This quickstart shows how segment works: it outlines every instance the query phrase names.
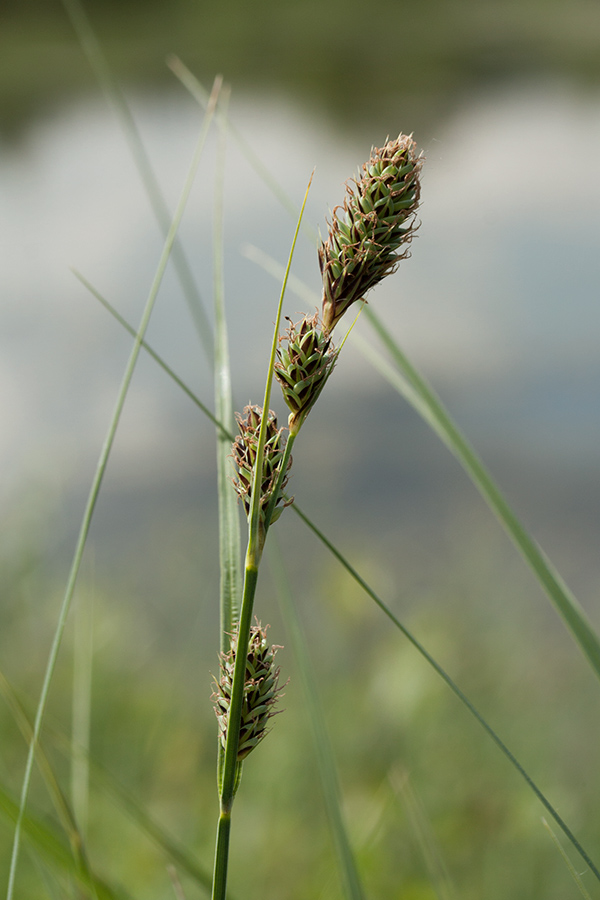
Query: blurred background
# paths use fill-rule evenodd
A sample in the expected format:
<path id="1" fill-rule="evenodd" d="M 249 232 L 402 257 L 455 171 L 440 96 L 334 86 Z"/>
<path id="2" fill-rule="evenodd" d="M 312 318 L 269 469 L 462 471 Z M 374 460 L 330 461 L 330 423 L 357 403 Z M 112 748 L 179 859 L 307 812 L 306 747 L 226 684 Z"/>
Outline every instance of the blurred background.
<path id="1" fill-rule="evenodd" d="M 230 120 L 297 206 L 316 166 L 305 221 L 322 232 L 331 209 L 343 199 L 344 182 L 386 137 L 411 131 L 426 157 L 419 234 L 409 259 L 369 299 L 466 432 L 517 511 L 600 628 L 600 303 L 600 7 L 590 0 L 380 2 L 376 8 L 356 1 L 225 3 L 91 0 L 82 8 L 73 0 L 4 0 L 0 17 L 0 591 L 0 669 L 30 712 L 34 709 L 86 498 L 132 341 L 73 275 L 74 266 L 135 325 L 139 321 L 163 241 L 118 119 L 99 86 L 79 38 L 89 22 L 127 101 L 170 210 L 175 208 L 201 124 L 201 110 L 165 62 L 174 53 L 208 89 L 219 72 L 231 88 Z M 593 853 L 600 843 L 597 813 L 600 692 L 577 648 L 464 474 L 433 434 L 365 362 L 350 338 L 336 372 L 297 443 L 291 488 L 300 505 L 352 561 L 490 719 Z M 67 789 L 72 724 L 72 683 L 91 689 L 90 753 L 210 869 L 217 804 L 214 782 L 215 724 L 209 701 L 218 640 L 218 582 L 214 429 L 150 359 L 140 358 L 96 512 L 74 609 L 50 697 L 47 748 Z M 351 831 L 370 897 L 543 898 L 578 896 L 564 864 L 540 822 L 541 808 L 448 691 L 289 510 L 277 524 L 277 537 L 307 637 L 340 770 Z M 314 761 L 300 680 L 288 647 L 278 654 L 287 685 L 284 707 L 261 751 L 249 759 L 236 811 L 231 886 L 237 898 L 341 897 Z M 259 251 L 285 264 L 295 224 L 230 137 L 225 188 L 225 283 L 236 409 L 261 397 L 280 285 L 253 261 Z M 165 858 L 93 776 L 88 820 L 90 857 L 100 873 L 138 897 L 165 897 L 172 891 Z M 177 278 L 168 270 L 147 339 L 211 408 L 212 374 Z M 212 135 L 179 233 L 208 315 L 212 319 L 215 142 Z M 7 704 L 0 706 L 0 779 L 9 798 L 18 796 L 26 751 Z M 315 244 L 303 236 L 293 263 L 303 294 L 288 293 L 285 312 L 294 319 L 320 301 Z M 21 897 L 63 896 L 66 881 L 42 855 L 25 852 L 19 874 Z M 274 585 L 265 570 L 257 611 L 275 644 L 289 644 Z M 410 790 L 449 874 L 445 895 L 428 867 Z M 34 784 L 31 810 L 53 829 L 51 806 L 41 781 Z M 8 868 L 12 832 L 7 815 L 0 820 L 0 873 Z M 182 872 L 187 900 L 204 893 Z M 83 644 L 91 676 L 74 663 Z"/>

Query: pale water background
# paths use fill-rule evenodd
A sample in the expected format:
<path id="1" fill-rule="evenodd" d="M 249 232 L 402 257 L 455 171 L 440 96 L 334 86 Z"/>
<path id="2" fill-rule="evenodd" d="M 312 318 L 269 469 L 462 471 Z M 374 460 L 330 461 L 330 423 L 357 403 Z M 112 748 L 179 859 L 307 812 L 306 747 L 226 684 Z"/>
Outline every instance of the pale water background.
<path id="1" fill-rule="evenodd" d="M 444 127 L 420 144 L 426 156 L 420 231 L 411 257 L 370 299 L 413 359 L 452 405 L 475 442 L 491 443 L 517 457 L 549 458 L 556 467 L 584 467 L 598 478 L 600 425 L 600 98 L 559 81 L 521 84 L 471 97 Z M 68 267 L 74 266 L 132 322 L 136 324 L 161 250 L 161 239 L 119 126 L 101 101 L 90 99 L 56 107 L 31 122 L 17 141 L 0 147 L 1 236 L 0 303 L 1 384 L 0 489 L 5 510 L 33 483 L 62 485 L 90 479 L 131 341 L 76 280 Z M 279 285 L 243 254 L 248 243 L 285 262 L 294 222 L 270 194 L 231 140 L 229 144 L 225 206 L 226 253 L 225 280 L 237 406 L 261 396 L 265 361 Z M 234 97 L 230 118 L 298 204 L 312 169 L 317 167 L 305 221 L 322 230 L 328 210 L 343 198 L 343 182 L 385 134 L 338 135 L 325 120 L 294 109 L 275 95 Z M 198 451 L 183 437 L 174 459 L 169 435 L 184 426 L 191 409 L 153 365 L 142 361 L 128 400 L 114 461 L 114 477 L 180 477 L 198 466 Z M 130 98 L 140 132 L 171 209 L 179 196 L 199 127 L 200 111 L 182 90 Z M 211 406 L 211 376 L 173 273 L 163 286 L 147 338 Z M 212 307 L 212 228 L 215 142 L 208 147 L 180 234 L 208 310 Z M 378 383 L 350 342 L 330 391 L 342 393 Z M 319 277 L 315 249 L 306 238 L 300 242 L 293 270 L 318 297 Z M 293 317 L 308 304 L 289 294 L 285 311 Z M 398 121 L 398 129 L 410 130 L 410 123 Z"/>

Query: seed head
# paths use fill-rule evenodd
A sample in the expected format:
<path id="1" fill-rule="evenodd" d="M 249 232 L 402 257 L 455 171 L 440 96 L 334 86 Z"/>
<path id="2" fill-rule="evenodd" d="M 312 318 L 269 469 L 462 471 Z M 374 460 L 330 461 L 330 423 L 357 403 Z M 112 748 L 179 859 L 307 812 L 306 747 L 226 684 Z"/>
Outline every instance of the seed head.
<path id="1" fill-rule="evenodd" d="M 334 367 L 338 353 L 335 349 L 328 334 L 324 334 L 319 325 L 318 313 L 311 316 L 306 315 L 299 323 L 295 324 L 289 319 L 289 327 L 280 342 L 274 369 L 274 373 L 281 386 L 285 402 L 291 411 L 288 420 L 290 432 L 297 433 L 321 392 Z"/>
<path id="2" fill-rule="evenodd" d="M 265 736 L 268 719 L 277 713 L 272 708 L 281 692 L 278 684 L 280 670 L 274 663 L 275 653 L 278 647 L 269 645 L 266 639 L 266 631 L 258 622 L 251 629 L 246 662 L 244 693 L 237 760 L 242 761 Z M 224 749 L 226 743 L 233 678 L 237 648 L 237 634 L 235 631 L 231 638 L 230 650 L 220 655 L 220 680 L 215 682 L 215 689 L 213 696 L 218 723 L 221 743 Z"/>
<path id="3" fill-rule="evenodd" d="M 232 446 L 232 454 L 237 470 L 237 476 L 234 480 L 234 487 L 244 504 L 246 515 L 250 514 L 253 475 L 257 452 L 259 435 L 263 410 L 258 406 L 248 406 L 244 408 L 245 417 L 236 414 L 240 434 L 236 438 Z M 265 443 L 259 505 L 261 521 L 264 528 L 264 516 L 268 507 L 281 470 L 285 447 L 284 428 L 278 429 L 276 414 L 269 410 Z M 271 518 L 271 524 L 280 516 L 283 509 L 291 500 L 285 502 L 280 495 Z M 286 473 L 281 486 L 281 493 L 285 487 L 288 479 Z M 289 469 L 292 461 L 291 456 L 286 467 Z"/>
<path id="4" fill-rule="evenodd" d="M 346 310 L 353 302 L 364 299 L 367 292 L 395 268 L 398 262 L 408 255 L 408 248 L 416 230 L 415 217 L 420 197 L 420 175 L 423 159 L 416 151 L 416 145 L 412 138 L 401 134 L 396 140 L 387 142 L 382 149 L 373 148 L 369 161 L 364 164 L 358 178 L 347 181 L 345 202 L 334 209 L 327 240 L 321 243 L 319 250 L 319 260 L 323 281 L 322 319 L 325 332 L 330 333 Z"/>

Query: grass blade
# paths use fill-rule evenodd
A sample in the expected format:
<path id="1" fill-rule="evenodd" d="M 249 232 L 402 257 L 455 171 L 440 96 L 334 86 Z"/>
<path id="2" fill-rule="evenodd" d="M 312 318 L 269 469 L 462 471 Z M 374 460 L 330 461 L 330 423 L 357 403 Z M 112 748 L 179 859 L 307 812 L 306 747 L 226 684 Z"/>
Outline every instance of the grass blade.
<path id="1" fill-rule="evenodd" d="M 578 873 L 560 843 L 557 837 L 552 830 L 546 820 L 542 817 L 542 823 L 549 833 L 554 844 L 561 856 L 581 894 L 586 900 L 591 900 L 590 895 L 585 888 Z"/>
<path id="2" fill-rule="evenodd" d="M 92 680 L 93 674 L 93 592 L 88 595 L 79 596 L 75 606 L 72 709 L 71 795 L 74 814 L 83 839 L 87 838 L 88 807 L 89 803 L 89 751 L 90 743 Z"/>
<path id="3" fill-rule="evenodd" d="M 78 0 L 62 0 L 63 6 L 71 22 L 84 53 L 109 105 L 114 111 L 128 144 L 133 159 L 156 219 L 165 238 L 169 230 L 171 217 L 132 115 L 121 89 L 111 71 L 82 3 Z M 204 307 L 182 247 L 177 239 L 172 247 L 172 262 L 207 357 L 211 361 L 213 353 L 211 329 Z M 210 95 L 207 91 L 207 103 Z"/>
<path id="4" fill-rule="evenodd" d="M 250 163 L 268 189 L 295 220 L 298 215 L 298 206 L 281 185 L 273 176 L 269 168 L 255 152 L 240 132 L 228 118 L 223 111 L 217 111 L 217 117 L 220 123 L 232 136 L 245 157 Z M 209 93 L 193 74 L 177 56 L 172 55 L 167 58 L 168 66 L 186 89 L 201 107 L 205 108 L 208 101 Z M 310 223 L 304 221 L 300 224 L 302 230 L 315 244 L 318 240 L 318 233 Z"/>
<path id="5" fill-rule="evenodd" d="M 264 452 L 267 433 L 268 414 L 283 303 L 289 273 L 305 207 L 312 181 L 311 175 L 304 197 L 293 238 L 279 300 L 267 373 L 261 421 L 254 464 L 248 525 L 248 541 L 245 561 L 244 580 L 241 608 L 237 630 L 237 646 L 228 715 L 228 722 L 222 770 L 218 771 L 220 812 L 217 827 L 212 900 L 224 900 L 226 891 L 231 820 L 231 812 L 241 770 L 237 759 L 246 673 L 247 650 L 249 642 L 253 608 L 265 533 L 260 535 L 260 505 L 262 485 Z"/>
<path id="6" fill-rule="evenodd" d="M 99 900 L 128 900 L 127 894 L 109 887 L 106 883 L 94 876 L 83 873 L 75 864 L 68 847 L 47 823 L 27 812 L 22 819 L 22 831 L 28 842 L 38 855 L 47 865 L 64 874 L 73 877 L 81 889 L 88 890 L 92 889 Z M 12 799 L 0 784 L 0 815 L 13 824 L 19 816 L 19 804 Z"/>
<path id="7" fill-rule="evenodd" d="M 277 590 L 278 598 L 284 621 L 291 643 L 293 653 L 300 676 L 309 719 L 313 732 L 314 745 L 327 813 L 346 897 L 352 900 L 364 900 L 364 894 L 342 811 L 341 792 L 333 753 L 304 636 L 284 567 L 281 552 L 276 542 L 272 541 L 268 554 L 270 568 Z"/>
<path id="8" fill-rule="evenodd" d="M 13 900 L 16 874 L 18 862 L 21 828 L 28 797 L 36 746 L 40 732 L 50 686 L 60 647 L 96 503 L 127 394 L 141 347 L 141 343 L 148 324 L 191 188 L 211 122 L 221 84 L 220 78 L 214 86 L 210 105 L 203 124 L 190 168 L 159 262 L 125 371 L 112 417 L 102 449 L 86 505 L 53 640 L 50 651 L 35 718 L 32 738 L 27 758 L 13 843 L 6 899 Z"/>
<path id="9" fill-rule="evenodd" d="M 402 633 L 442 679 L 488 734 L 501 752 L 518 772 L 590 868 L 596 878 L 600 881 L 600 871 L 569 828 L 528 773 L 474 705 L 443 668 L 418 640 L 400 621 L 385 603 L 359 574 L 346 558 L 303 512 L 295 503 L 292 508 L 315 535 L 336 558 L 367 595 L 374 601 L 396 627 Z"/>
<path id="10" fill-rule="evenodd" d="M 238 620 L 242 581 L 241 568 L 241 541 L 237 497 L 231 481 L 231 441 L 228 434 L 221 428 L 217 428 L 217 469 L 219 524 L 220 583 L 220 649 L 222 653 L 228 652 L 233 625 Z M 234 431 L 233 404 L 224 293 L 223 204 L 226 147 L 226 133 L 221 115 L 219 126 L 219 143 L 217 155 L 214 224 L 215 370 L 215 408 L 218 421 L 226 425 L 229 431 Z"/>
<path id="11" fill-rule="evenodd" d="M 36 762 L 64 833 L 68 840 L 71 850 L 74 871 L 87 878 L 91 885 L 93 879 L 86 852 L 84 836 L 66 797 L 61 788 L 49 759 L 41 743 L 38 742 L 36 753 Z M 28 716 L 14 690 L 0 669 L 0 693 L 3 697 L 27 745 L 32 741 L 33 729 Z"/>
<path id="12" fill-rule="evenodd" d="M 368 358 L 378 370 L 417 411 L 436 433 L 463 467 L 529 566 L 572 634 L 596 674 L 600 679 L 600 641 L 584 611 L 536 542 L 529 535 L 512 510 L 480 459 L 453 421 L 439 399 L 403 353 L 378 317 L 368 306 L 364 313 L 373 329 L 390 354 L 402 378 L 394 378 L 394 372 L 375 351 L 367 351 Z"/>
<path id="13" fill-rule="evenodd" d="M 156 822 L 133 796 L 102 766 L 88 755 L 87 760 L 93 782 L 111 795 L 121 810 L 125 812 L 144 834 L 152 840 L 170 860 L 206 891 L 210 891 L 211 875 L 199 865 L 192 854 Z M 83 843 L 67 801 L 61 790 L 53 769 L 41 743 L 37 744 L 36 761 L 53 802 L 64 831 L 71 844 Z M 28 716 L 10 684 L 0 669 L 0 692 L 27 743 L 31 739 L 32 729 Z M 52 727 L 47 731 L 54 745 L 65 755 L 72 754 L 72 741 Z M 5 792 L 0 799 L 0 808 L 4 806 L 5 813 L 12 821 L 16 821 L 17 809 L 16 805 Z M 66 848 L 52 832 L 51 845 L 60 862 L 66 856 Z M 89 868 L 85 873 L 91 884 L 92 874 Z M 69 869 L 66 860 L 60 863 L 63 869 Z M 105 884 L 96 877 L 94 884 Z M 78 869 L 82 870 L 81 863 L 77 860 Z"/>
<path id="14" fill-rule="evenodd" d="M 397 802 L 402 806 L 412 829 L 413 834 L 419 846 L 424 859 L 431 883 L 438 900 L 455 900 L 456 895 L 434 835 L 432 827 L 420 798 L 412 786 L 408 772 L 395 769 L 389 773 L 388 780 Z"/>

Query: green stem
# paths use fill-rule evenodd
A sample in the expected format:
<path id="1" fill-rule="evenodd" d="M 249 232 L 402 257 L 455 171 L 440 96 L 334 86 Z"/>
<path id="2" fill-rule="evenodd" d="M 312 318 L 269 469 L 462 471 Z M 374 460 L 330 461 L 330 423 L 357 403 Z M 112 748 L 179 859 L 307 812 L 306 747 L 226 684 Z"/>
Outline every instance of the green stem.
<path id="1" fill-rule="evenodd" d="M 221 807 L 221 813 L 218 822 L 215 855 L 215 863 L 212 898 L 226 898 L 226 891 L 228 867 L 229 845 L 231 821 L 231 810 L 225 810 Z"/>
<path id="2" fill-rule="evenodd" d="M 268 531 L 276 505 L 280 495 L 291 455 L 291 451 L 298 432 L 290 431 L 286 445 L 276 484 L 273 490 L 270 502 L 265 513 L 264 522 L 264 532 L 263 543 L 266 537 Z"/>
<path id="3" fill-rule="evenodd" d="M 225 900 L 226 894 L 227 870 L 231 813 L 237 784 L 238 764 L 237 758 L 245 680 L 245 673 L 252 615 L 258 577 L 258 567 L 260 560 L 260 554 L 254 542 L 250 539 L 247 552 L 243 596 L 237 638 L 237 645 L 223 766 L 222 782 L 220 788 L 220 815 L 217 830 L 217 839 L 215 851 L 212 900 Z"/>

